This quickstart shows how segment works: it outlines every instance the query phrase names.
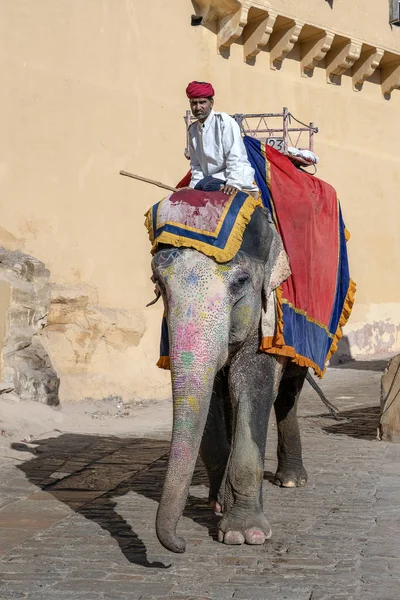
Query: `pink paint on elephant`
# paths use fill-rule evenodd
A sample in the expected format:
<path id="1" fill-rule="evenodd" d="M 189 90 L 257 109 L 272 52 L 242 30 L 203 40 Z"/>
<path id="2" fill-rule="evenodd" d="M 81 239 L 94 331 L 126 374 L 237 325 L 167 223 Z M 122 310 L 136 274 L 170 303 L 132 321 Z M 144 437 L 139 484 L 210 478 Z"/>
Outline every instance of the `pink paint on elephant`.
<path id="1" fill-rule="evenodd" d="M 189 443 L 185 441 L 177 441 L 171 445 L 171 457 L 179 461 L 181 460 L 189 462 L 191 457 L 191 449 Z"/>

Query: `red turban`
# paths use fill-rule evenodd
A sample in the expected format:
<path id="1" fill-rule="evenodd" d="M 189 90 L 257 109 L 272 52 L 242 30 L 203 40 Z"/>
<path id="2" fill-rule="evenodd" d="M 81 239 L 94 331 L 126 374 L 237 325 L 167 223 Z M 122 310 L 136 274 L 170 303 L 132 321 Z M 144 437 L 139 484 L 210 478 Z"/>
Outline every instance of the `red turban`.
<path id="1" fill-rule="evenodd" d="M 204 82 L 193 81 L 187 86 L 186 90 L 186 94 L 189 99 L 198 98 L 204 98 L 213 97 L 215 94 L 214 88 L 210 83 Z"/>

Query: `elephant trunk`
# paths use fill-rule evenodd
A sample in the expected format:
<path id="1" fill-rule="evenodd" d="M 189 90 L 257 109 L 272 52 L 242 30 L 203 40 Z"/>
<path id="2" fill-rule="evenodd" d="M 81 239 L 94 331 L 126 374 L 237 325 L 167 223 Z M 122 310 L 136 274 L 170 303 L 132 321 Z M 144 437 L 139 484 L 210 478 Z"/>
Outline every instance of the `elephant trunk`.
<path id="1" fill-rule="evenodd" d="M 210 404 L 214 380 L 221 361 L 220 349 L 211 350 L 212 344 L 207 343 L 201 332 L 197 331 L 196 337 L 190 336 L 190 340 L 195 339 L 203 347 L 203 351 L 197 353 L 195 348 L 189 349 L 185 341 L 172 335 L 173 341 L 170 352 L 173 396 L 173 431 L 168 465 L 162 495 L 157 514 L 156 525 L 157 536 L 162 545 L 172 552 L 181 553 L 185 552 L 185 539 L 176 536 L 176 527 L 184 509 L 197 458 Z"/>
<path id="2" fill-rule="evenodd" d="M 181 553 L 185 552 L 185 539 L 176 536 L 176 527 L 185 507 L 189 489 L 195 466 L 206 421 L 212 392 L 212 386 L 216 371 L 210 374 L 211 382 L 203 388 L 201 392 L 188 389 L 185 396 L 173 389 L 174 403 L 173 431 L 168 465 L 162 495 L 157 514 L 156 525 L 157 536 L 162 545 L 172 552 Z"/>

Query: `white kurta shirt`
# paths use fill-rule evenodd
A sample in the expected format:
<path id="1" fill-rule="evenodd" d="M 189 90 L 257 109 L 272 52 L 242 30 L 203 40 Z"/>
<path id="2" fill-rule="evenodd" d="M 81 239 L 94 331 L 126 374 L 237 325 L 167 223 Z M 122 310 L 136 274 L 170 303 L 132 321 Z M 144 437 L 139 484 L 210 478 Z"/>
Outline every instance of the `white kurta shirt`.
<path id="1" fill-rule="evenodd" d="M 226 113 L 212 111 L 204 123 L 195 122 L 188 129 L 190 158 L 192 174 L 190 187 L 194 188 L 201 179 L 208 175 L 226 181 L 226 185 L 231 185 L 239 189 L 254 191 L 258 189 L 254 181 L 254 171 L 249 162 L 239 127 L 235 120 Z"/>

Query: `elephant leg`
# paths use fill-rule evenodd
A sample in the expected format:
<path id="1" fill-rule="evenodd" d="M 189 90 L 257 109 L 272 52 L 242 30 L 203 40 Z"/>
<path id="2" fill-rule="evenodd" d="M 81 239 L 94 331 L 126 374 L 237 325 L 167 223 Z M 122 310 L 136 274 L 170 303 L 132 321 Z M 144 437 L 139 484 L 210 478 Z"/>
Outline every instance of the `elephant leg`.
<path id="1" fill-rule="evenodd" d="M 219 526 L 218 540 L 227 544 L 263 544 L 271 535 L 271 528 L 263 512 L 262 484 L 263 480 L 266 439 L 269 415 L 275 395 L 274 391 L 282 369 L 282 362 L 271 356 L 258 351 L 258 336 L 254 336 L 253 343 L 244 346 L 232 360 L 229 379 L 231 396 L 235 415 L 233 436 L 224 489 L 224 514 Z"/>
<path id="2" fill-rule="evenodd" d="M 207 471 L 210 486 L 209 491 L 209 501 L 212 508 L 217 514 L 221 514 L 221 488 L 230 452 L 230 446 L 232 425 L 231 421 L 232 415 L 228 386 L 227 369 L 225 368 L 218 373 L 215 380 L 207 420 L 200 447 L 200 455 L 203 463 Z"/>
<path id="3" fill-rule="evenodd" d="M 304 468 L 302 460 L 302 452 L 300 434 L 297 413 L 297 405 L 307 372 L 307 368 L 299 366 L 291 362 L 287 362 L 274 406 L 277 421 L 278 441 L 277 453 L 278 459 L 278 467 L 275 476 L 275 483 L 283 487 L 296 487 L 306 485 L 307 479 L 307 474 Z"/>

